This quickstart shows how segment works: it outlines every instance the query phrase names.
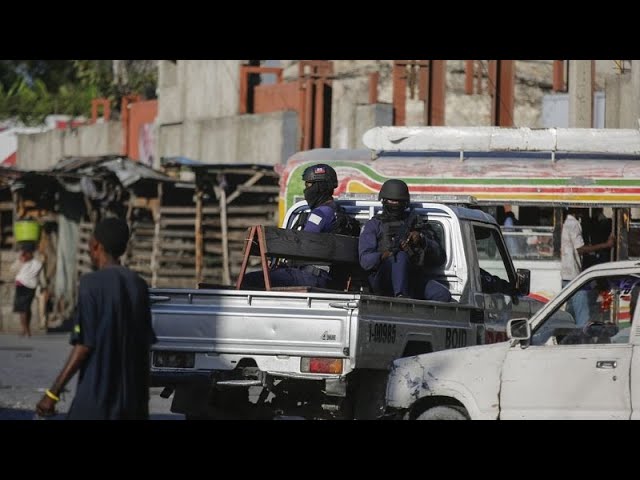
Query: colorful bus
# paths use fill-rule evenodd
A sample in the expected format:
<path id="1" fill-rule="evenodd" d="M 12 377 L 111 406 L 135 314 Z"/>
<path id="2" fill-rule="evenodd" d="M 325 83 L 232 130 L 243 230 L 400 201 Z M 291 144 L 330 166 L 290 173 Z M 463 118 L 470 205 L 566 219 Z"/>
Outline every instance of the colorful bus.
<path id="1" fill-rule="evenodd" d="M 632 129 L 544 129 L 481 127 L 377 127 L 365 133 L 363 140 L 368 149 L 318 149 L 295 153 L 281 170 L 280 215 L 303 197 L 302 171 L 310 164 L 323 162 L 335 167 L 340 180 L 336 193 L 376 194 L 386 179 L 399 177 L 408 184 L 412 195 L 432 195 L 438 198 L 469 196 L 476 198 L 477 207 L 490 213 L 502 224 L 506 205 L 511 207 L 519 221 L 515 227 L 502 229 L 516 267 L 531 269 L 531 294 L 545 301 L 560 291 L 560 238 L 565 209 L 571 206 L 602 210 L 611 223 L 616 240 L 611 260 L 640 259 L 640 131 Z"/>

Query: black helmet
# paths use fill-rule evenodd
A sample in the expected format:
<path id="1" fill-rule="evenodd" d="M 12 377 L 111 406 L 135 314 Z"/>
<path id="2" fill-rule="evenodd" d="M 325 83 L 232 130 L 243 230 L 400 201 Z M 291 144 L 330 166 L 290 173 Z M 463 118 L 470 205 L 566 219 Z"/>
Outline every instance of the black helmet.
<path id="1" fill-rule="evenodd" d="M 326 182 L 333 189 L 338 188 L 338 180 L 336 171 L 330 166 L 326 164 L 316 164 L 306 168 L 303 173 L 302 178 L 304 182 Z"/>
<path id="2" fill-rule="evenodd" d="M 410 197 L 409 190 L 407 185 L 404 181 L 397 179 L 392 179 L 385 181 L 379 192 L 378 200 L 387 199 L 410 202 Z"/>

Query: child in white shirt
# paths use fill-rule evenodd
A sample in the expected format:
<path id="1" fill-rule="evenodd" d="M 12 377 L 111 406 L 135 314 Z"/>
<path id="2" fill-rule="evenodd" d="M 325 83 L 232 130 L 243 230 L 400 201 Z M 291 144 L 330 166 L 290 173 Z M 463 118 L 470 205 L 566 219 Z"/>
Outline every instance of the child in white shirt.
<path id="1" fill-rule="evenodd" d="M 34 258 L 35 243 L 31 242 L 24 242 L 21 246 L 21 252 L 19 257 L 11 267 L 11 271 L 16 271 L 16 289 L 14 301 L 14 312 L 19 313 L 22 329 L 22 336 L 31 336 L 30 324 L 31 318 L 31 307 L 35 294 L 36 288 L 39 282 L 39 275 L 43 265 L 38 259 Z"/>

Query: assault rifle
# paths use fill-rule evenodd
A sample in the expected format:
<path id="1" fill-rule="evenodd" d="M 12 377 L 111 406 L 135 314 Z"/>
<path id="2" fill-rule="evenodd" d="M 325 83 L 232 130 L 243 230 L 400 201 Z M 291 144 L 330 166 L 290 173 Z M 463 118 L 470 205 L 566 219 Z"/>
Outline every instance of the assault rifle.
<path id="1" fill-rule="evenodd" d="M 402 250 L 401 244 L 408 240 L 411 232 L 414 231 L 420 231 L 423 227 L 424 223 L 419 214 L 414 211 L 412 211 L 403 223 L 394 237 L 393 245 L 390 251 L 394 257 Z"/>

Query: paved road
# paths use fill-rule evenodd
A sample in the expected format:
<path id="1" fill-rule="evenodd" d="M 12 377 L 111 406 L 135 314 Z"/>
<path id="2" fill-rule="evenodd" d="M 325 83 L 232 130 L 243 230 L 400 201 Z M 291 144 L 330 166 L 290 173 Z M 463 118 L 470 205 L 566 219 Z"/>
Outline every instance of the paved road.
<path id="1" fill-rule="evenodd" d="M 23 338 L 13 334 L 0 334 L 0 420 L 31 420 L 34 416 L 34 408 L 45 389 L 49 387 L 62 367 L 70 350 L 68 334 L 47 334 L 37 335 L 30 338 Z M 161 420 L 179 420 L 185 417 L 170 413 L 171 400 L 159 397 L 160 389 L 153 388 L 151 392 L 150 410 L 152 419 Z M 64 395 L 58 405 L 58 412 L 67 413 L 75 388 L 77 377 L 74 377 L 67 387 L 70 391 Z M 63 418 L 62 414 L 57 418 Z"/>

